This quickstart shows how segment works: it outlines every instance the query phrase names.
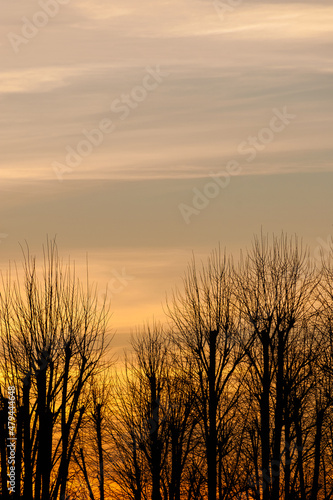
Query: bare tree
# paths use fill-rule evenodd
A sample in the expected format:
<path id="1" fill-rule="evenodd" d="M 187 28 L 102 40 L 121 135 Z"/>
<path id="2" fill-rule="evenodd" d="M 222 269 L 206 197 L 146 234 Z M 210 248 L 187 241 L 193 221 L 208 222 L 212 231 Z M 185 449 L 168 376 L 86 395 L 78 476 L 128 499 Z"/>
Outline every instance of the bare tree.
<path id="1" fill-rule="evenodd" d="M 237 299 L 244 324 L 249 333 L 250 343 L 246 349 L 253 389 L 253 396 L 257 399 L 260 414 L 261 482 L 260 490 L 265 500 L 278 500 L 280 493 L 280 476 L 282 456 L 281 445 L 287 394 L 285 390 L 286 364 L 290 356 L 291 346 L 297 341 L 298 331 L 303 324 L 315 314 L 314 304 L 315 298 L 314 293 L 318 280 L 314 268 L 310 265 L 307 251 L 302 249 L 296 239 L 290 239 L 284 235 L 279 238 L 274 237 L 271 245 L 268 238 L 262 234 L 260 238 L 255 238 L 253 247 L 241 261 L 235 275 Z"/>
<path id="2" fill-rule="evenodd" d="M 166 457 L 167 446 L 165 429 L 166 423 L 164 414 L 165 402 L 163 406 L 164 397 L 168 375 L 168 343 L 162 326 L 155 324 L 151 327 L 148 325 L 143 330 L 139 330 L 136 336 L 132 338 L 132 346 L 137 364 L 132 364 L 132 370 L 141 387 L 141 393 L 140 395 L 143 413 L 142 415 L 147 423 L 149 432 L 148 439 L 141 441 L 140 445 L 146 457 L 151 474 L 152 484 L 152 500 L 161 500 L 161 483 L 162 467 Z"/>
<path id="3" fill-rule="evenodd" d="M 74 451 L 74 459 L 82 476 L 85 484 L 88 491 L 90 500 L 104 500 L 108 491 L 107 477 L 106 458 L 110 452 L 110 448 L 107 438 L 107 428 L 110 416 L 109 409 L 111 394 L 111 376 L 110 369 L 112 359 L 105 364 L 103 373 L 99 373 L 97 377 L 92 377 L 88 389 L 87 400 L 88 404 L 85 417 Z"/>
<path id="4" fill-rule="evenodd" d="M 142 500 L 149 497 L 150 487 L 150 473 L 143 447 L 143 443 L 149 438 L 149 428 L 141 401 L 142 388 L 133 375 L 127 362 L 123 371 L 115 376 L 110 405 L 110 418 L 107 427 L 111 450 L 107 458 L 107 465 L 110 469 L 111 479 L 116 486 L 117 498 L 124 499 Z"/>
<path id="5" fill-rule="evenodd" d="M 23 413 L 23 448 L 24 498 L 38 500 L 66 498 L 66 489 L 73 449 L 82 421 L 86 405 L 84 389 L 91 377 L 98 372 L 100 361 L 107 347 L 105 337 L 107 325 L 107 311 L 103 308 L 98 310 L 96 296 L 89 286 L 83 287 L 69 265 L 63 265 L 58 255 L 56 243 L 52 239 L 44 248 L 44 260 L 41 280 L 38 275 L 36 259 L 31 256 L 28 249 L 24 252 L 23 273 L 23 285 L 17 273 L 17 281 L 3 280 L 4 289 L 0 299 L 2 350 L 3 359 L 2 370 L 7 381 L 16 386 L 17 402 Z"/>
<path id="6" fill-rule="evenodd" d="M 233 375 L 243 356 L 237 323 L 238 319 L 237 313 L 233 304 L 233 292 L 231 272 L 231 265 L 225 254 L 218 250 L 212 254 L 207 263 L 198 272 L 194 260 L 188 268 L 184 281 L 183 291 L 176 291 L 173 296 L 168 306 L 168 313 L 174 324 L 174 341 L 192 361 L 198 389 L 198 413 L 203 433 L 206 453 L 208 477 L 208 500 L 215 500 L 217 493 L 217 465 L 218 447 L 220 443 L 220 454 L 226 459 L 227 455 L 228 439 L 224 425 L 229 413 L 236 403 L 238 390 L 235 386 L 235 379 Z M 219 435 L 226 435 L 226 441 L 219 440 Z"/>
<path id="7" fill-rule="evenodd" d="M 165 394 L 166 407 L 164 411 L 165 426 L 164 431 L 166 435 L 165 439 L 169 446 L 167 459 L 162 474 L 162 480 L 164 485 L 165 497 L 169 500 L 179 500 L 184 497 L 189 493 L 191 480 L 189 474 L 195 471 L 190 465 L 194 460 L 200 446 L 199 421 L 197 411 L 197 389 L 192 374 L 192 366 L 190 361 L 183 356 L 181 351 L 176 347 L 169 343 L 169 363 L 165 389 L 166 395 Z"/>
<path id="8" fill-rule="evenodd" d="M 317 500 L 320 489 L 324 490 L 325 498 L 329 498 L 333 496 L 333 469 L 332 465 L 333 453 L 332 427 L 333 405 L 333 246 L 330 253 L 326 258 L 323 254 L 321 264 L 321 278 L 318 290 L 317 302 L 319 303 L 319 317 L 317 323 L 318 355 L 317 361 L 314 368 L 315 390 L 314 406 L 315 410 L 314 462 L 313 467 L 313 476 L 311 488 L 311 500 Z"/>

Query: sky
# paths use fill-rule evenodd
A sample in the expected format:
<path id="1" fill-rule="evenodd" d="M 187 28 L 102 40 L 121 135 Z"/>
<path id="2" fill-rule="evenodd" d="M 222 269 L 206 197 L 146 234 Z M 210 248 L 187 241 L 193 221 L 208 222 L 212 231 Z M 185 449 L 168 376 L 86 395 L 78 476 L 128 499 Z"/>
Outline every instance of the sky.
<path id="1" fill-rule="evenodd" d="M 181 278 L 193 253 L 202 260 L 219 244 L 233 254 L 251 245 L 253 234 L 263 231 L 297 233 L 317 256 L 319 246 L 325 251 L 333 233 L 332 160 L 333 5 L 330 1 L 180 0 L 151 1 L 117 0 L 28 0 L 1 1 L 0 40 L 0 123 L 1 145 L 0 185 L 0 270 L 8 268 L 8 261 L 21 261 L 20 245 L 26 241 L 37 255 L 46 238 L 56 235 L 61 255 L 70 255 L 82 271 L 88 254 L 90 277 L 97 285 L 101 302 L 107 285 L 111 294 L 112 324 L 116 348 L 126 346 L 131 331 L 145 320 L 162 318 L 165 298 L 175 286 L 181 286 Z"/>

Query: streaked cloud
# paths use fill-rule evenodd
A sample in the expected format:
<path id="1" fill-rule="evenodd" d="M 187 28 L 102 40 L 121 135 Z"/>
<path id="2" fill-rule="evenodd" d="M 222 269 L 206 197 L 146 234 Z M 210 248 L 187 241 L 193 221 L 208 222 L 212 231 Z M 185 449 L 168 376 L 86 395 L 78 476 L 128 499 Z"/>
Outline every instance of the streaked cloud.
<path id="1" fill-rule="evenodd" d="M 300 232 L 311 245 L 320 236 L 325 239 L 331 228 L 332 198 L 329 193 L 333 168 L 331 131 L 333 126 L 332 100 L 333 60 L 333 5 L 326 1 L 245 0 L 221 18 L 213 0 L 111 1 L 72 0 L 60 5 L 57 13 L 15 52 L 8 34 L 21 36 L 26 20 L 32 22 L 43 2 L 14 0 L 6 4 L 1 20 L 0 55 L 2 63 L 0 85 L 2 155 L 0 168 L 2 225 L 0 232 L 9 236 L 1 242 L 0 261 L 3 269 L 8 259 L 19 259 L 18 241 L 27 240 L 36 249 L 46 235 L 58 234 L 62 249 L 75 256 L 89 250 L 93 264 L 92 274 L 102 288 L 110 279 L 111 270 L 124 268 L 137 277 L 114 301 L 119 329 L 124 332 L 130 318 L 140 320 L 152 310 L 160 315 L 164 291 L 176 283 L 192 249 L 204 256 L 219 240 L 234 250 L 246 243 L 262 224 L 265 230 Z M 211 173 L 219 174 L 230 160 L 236 160 L 242 165 L 241 173 L 186 228 L 177 208 L 180 203 L 191 203 L 194 189 L 201 190 Z M 296 117 L 291 124 L 249 162 L 239 152 L 239 145 L 269 125 L 273 109 L 284 107 Z M 95 130 L 103 120 L 112 120 L 115 129 L 59 182 L 52 167 L 53 162 L 64 162 L 69 149 L 76 151 L 85 131 Z M 158 67 L 170 74 L 141 100 L 135 101 L 125 119 L 110 106 L 116 101 L 121 102 L 141 86 L 149 68 Z"/>

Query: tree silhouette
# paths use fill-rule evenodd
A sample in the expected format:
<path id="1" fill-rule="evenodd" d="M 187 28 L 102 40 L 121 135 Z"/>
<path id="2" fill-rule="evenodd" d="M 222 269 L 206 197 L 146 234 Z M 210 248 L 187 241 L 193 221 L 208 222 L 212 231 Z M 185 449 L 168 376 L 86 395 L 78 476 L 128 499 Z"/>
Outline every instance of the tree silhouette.
<path id="1" fill-rule="evenodd" d="M 98 310 L 96 296 L 88 286 L 84 289 L 69 265 L 64 266 L 59 258 L 55 240 L 50 240 L 44 249 L 44 259 L 41 280 L 38 275 L 36 259 L 30 255 L 28 247 L 24 253 L 23 272 L 23 284 L 18 278 L 14 281 L 8 276 L 0 299 L 2 368 L 5 381 L 16 388 L 18 414 L 23 416 L 23 422 L 18 422 L 18 435 L 23 434 L 23 488 L 24 498 L 38 500 L 66 498 L 66 489 L 73 449 L 86 407 L 84 388 L 96 372 L 107 345 L 105 339 L 107 316 L 105 308 Z M 20 495 L 22 479 L 17 477 L 16 494 Z M 20 466 L 20 455 L 16 466 Z M 2 491 L 6 490 L 3 483 Z"/>
<path id="2" fill-rule="evenodd" d="M 270 246 L 268 238 L 263 236 L 256 238 L 252 249 L 241 262 L 235 274 L 237 300 L 241 314 L 251 340 L 246 351 L 254 397 L 258 402 L 261 455 L 261 489 L 264 500 L 277 500 L 280 496 L 280 475 L 282 454 L 281 446 L 285 412 L 288 395 L 285 382 L 287 373 L 286 364 L 290 357 L 289 351 L 298 338 L 299 327 L 312 317 L 314 302 L 314 292 L 317 282 L 317 276 L 314 269 L 309 264 L 307 253 L 299 247 L 297 240 L 288 239 L 284 234 L 279 239 L 275 238 Z"/>
<path id="3" fill-rule="evenodd" d="M 170 316 L 175 326 L 173 334 L 174 341 L 191 360 L 196 378 L 198 393 L 197 397 L 199 417 L 201 424 L 206 453 L 208 480 L 208 500 L 215 500 L 217 493 L 217 457 L 219 444 L 221 457 L 227 458 L 228 438 L 224 424 L 236 403 L 238 395 L 237 390 L 231 391 L 231 387 L 234 382 L 233 377 L 236 369 L 244 355 L 239 336 L 238 324 L 238 315 L 233 303 L 233 290 L 231 274 L 232 270 L 231 263 L 220 250 L 212 254 L 206 266 L 202 266 L 201 271 L 197 271 L 195 261 L 189 266 L 184 281 L 184 290 L 175 292 L 168 310 Z M 223 435 L 226 439 L 218 441 L 219 434 Z"/>
<path id="4" fill-rule="evenodd" d="M 270 237 L 261 234 L 236 263 L 218 248 L 200 268 L 193 259 L 185 274 L 182 287 L 173 293 L 167 305 L 166 324 L 151 323 L 137 330 L 123 364 L 119 362 L 111 377 L 107 335 L 108 312 L 104 306 L 98 308 L 95 291 L 88 285 L 82 286 L 69 262 L 66 266 L 59 258 L 55 241 L 46 242 L 42 270 L 27 248 L 24 252 L 22 279 L 18 270 L 3 277 L 0 298 L 0 368 L 5 390 L 0 390 L 0 474 L 2 499 L 53 500 L 77 499 L 104 500 L 111 498 L 120 500 L 331 500 L 333 496 L 333 251 L 315 265 L 296 237 Z M 6 391 L 7 386 L 15 386 L 15 434 L 16 438 L 15 493 L 7 489 L 9 451 L 7 441 L 12 423 L 8 422 L 9 396 Z"/>

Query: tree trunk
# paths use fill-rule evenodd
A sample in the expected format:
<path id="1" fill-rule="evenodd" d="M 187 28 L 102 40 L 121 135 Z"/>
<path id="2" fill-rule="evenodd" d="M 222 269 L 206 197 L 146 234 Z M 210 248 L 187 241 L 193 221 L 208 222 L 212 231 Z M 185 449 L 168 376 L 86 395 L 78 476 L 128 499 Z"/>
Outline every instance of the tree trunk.
<path id="1" fill-rule="evenodd" d="M 207 446 L 208 485 L 208 500 L 216 500 L 216 495 L 217 479 L 216 475 L 217 453 L 217 432 L 216 425 L 217 409 L 216 380 L 216 349 L 217 331 L 210 331 L 209 348 L 209 371 L 208 375 L 209 393 L 208 409 L 209 415 L 209 430 Z"/>
<path id="2" fill-rule="evenodd" d="M 321 459 L 320 454 L 323 422 L 325 410 L 322 409 L 318 411 L 316 421 L 315 449 L 314 467 L 312 488 L 311 495 L 311 500 L 317 500 L 319 485 L 320 460 Z"/>
<path id="3" fill-rule="evenodd" d="M 61 475 L 60 494 L 60 499 L 66 499 L 66 492 L 68 479 L 69 467 L 73 451 L 74 446 L 77 436 L 79 430 L 81 426 L 83 415 L 86 407 L 82 406 L 79 411 L 78 419 L 74 430 L 71 439 L 69 439 L 69 431 L 71 425 L 67 424 L 68 431 L 66 437 L 67 448 L 67 452 L 62 455 L 63 460 L 62 467 L 62 471 L 63 475 Z"/>
<path id="4" fill-rule="evenodd" d="M 152 472 L 152 500 L 161 500 L 160 486 L 161 464 L 161 446 L 158 433 L 159 421 L 159 400 L 157 395 L 156 380 L 156 376 L 150 377 L 151 401 L 151 415 L 150 422 L 152 427 L 150 431 L 151 446 Z"/>
<path id="5" fill-rule="evenodd" d="M 24 477 L 24 500 L 32 500 L 32 448 L 30 432 L 31 421 L 30 414 L 30 393 L 31 379 L 29 373 L 24 379 L 23 390 L 23 434 L 24 450 L 23 457 L 25 474 Z"/>
<path id="6" fill-rule="evenodd" d="M 261 437 L 262 459 L 262 480 L 263 500 L 270 500 L 270 486 L 271 482 L 270 471 L 270 410 L 269 406 L 270 386 L 269 359 L 269 332 L 264 332 L 262 340 L 263 354 L 263 362 L 264 366 L 263 370 L 262 389 L 262 393 L 260 403 L 261 427 L 260 431 Z"/>
<path id="7" fill-rule="evenodd" d="M 96 418 L 96 423 L 97 441 L 98 449 L 99 471 L 99 484 L 100 496 L 100 500 L 104 500 L 104 461 L 102 445 L 102 431 L 101 429 L 102 425 L 101 404 L 98 404 L 96 409 L 97 413 Z"/>
<path id="8" fill-rule="evenodd" d="M 289 416 L 288 411 L 286 411 L 285 418 L 285 471 L 284 475 L 285 477 L 284 481 L 285 487 L 285 500 L 290 500 L 290 491 L 291 469 L 291 464 L 290 441 L 290 426 L 291 424 Z"/>
<path id="9" fill-rule="evenodd" d="M 46 407 L 46 376 L 47 362 L 43 351 L 41 362 L 41 367 L 36 374 L 38 395 L 37 396 L 37 409 L 39 429 L 38 436 L 38 449 L 36 475 L 36 483 L 37 487 L 35 493 L 35 500 L 49 500 L 49 493 L 50 463 L 48 450 L 49 446 L 49 416 Z"/>
<path id="10" fill-rule="evenodd" d="M 180 489 L 182 468 L 181 459 L 181 452 L 179 440 L 179 432 L 175 429 L 171 429 L 171 458 L 172 462 L 171 479 L 171 483 L 169 489 L 169 500 L 180 500 Z"/>
<path id="11" fill-rule="evenodd" d="M 80 453 L 81 463 L 81 467 L 79 463 L 79 465 L 83 473 L 84 478 L 88 489 L 89 493 L 90 500 L 95 500 L 91 486 L 89 478 L 89 475 L 87 471 L 84 455 L 83 448 L 80 448 L 79 453 Z M 75 458 L 78 463 L 78 458 L 77 460 L 75 456 Z"/>
<path id="12" fill-rule="evenodd" d="M 306 500 L 305 483 L 304 477 L 303 458 L 302 430 L 301 425 L 300 402 L 297 397 L 295 400 L 295 405 L 294 416 L 296 436 L 297 456 L 297 467 L 299 475 L 300 482 L 301 500 Z"/>
<path id="13" fill-rule="evenodd" d="M 135 474 L 135 483 L 134 492 L 135 500 L 141 500 L 142 496 L 142 487 L 141 476 L 142 476 L 140 467 L 138 462 L 137 451 L 137 444 L 135 435 L 133 432 L 133 458 Z"/>
<path id="14" fill-rule="evenodd" d="M 278 362 L 276 384 L 276 400 L 274 424 L 274 438 L 272 460 L 271 468 L 272 474 L 272 500 L 279 500 L 280 477 L 281 455 L 281 441 L 283 421 L 283 408 L 284 404 L 283 393 L 284 367 L 284 353 L 285 345 L 283 332 L 279 332 L 278 337 L 278 357 L 277 364 Z"/>

